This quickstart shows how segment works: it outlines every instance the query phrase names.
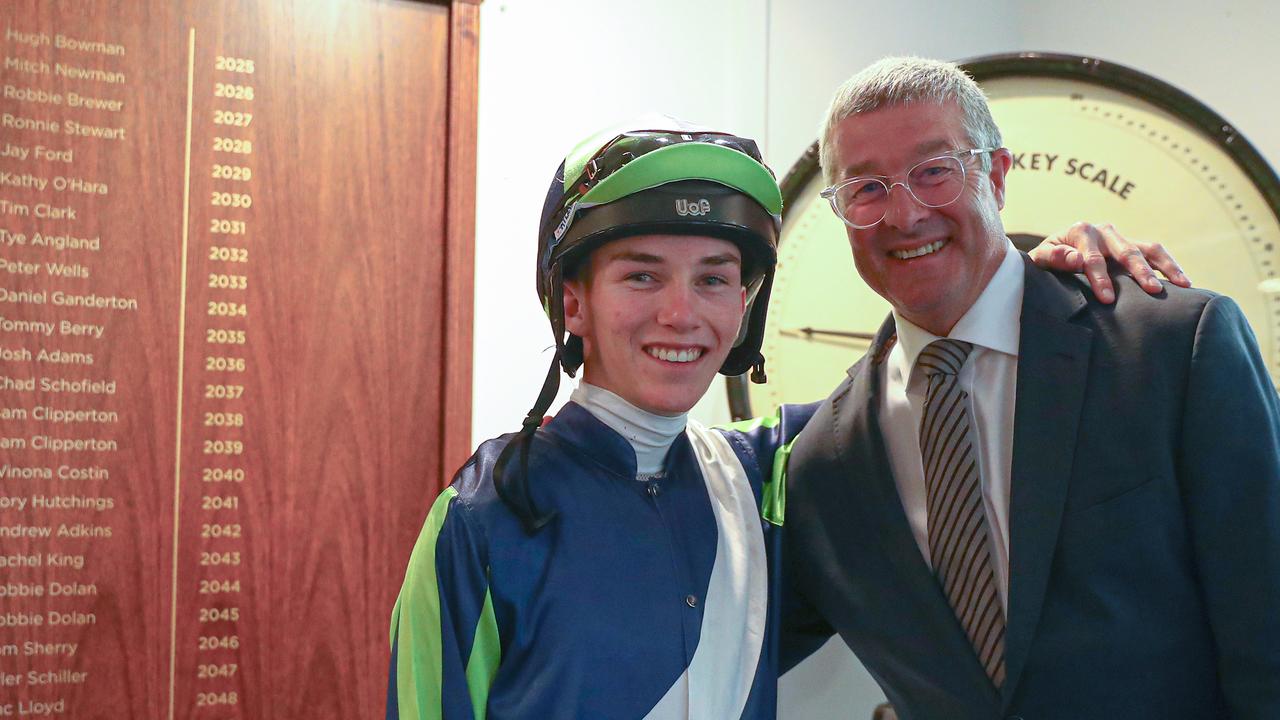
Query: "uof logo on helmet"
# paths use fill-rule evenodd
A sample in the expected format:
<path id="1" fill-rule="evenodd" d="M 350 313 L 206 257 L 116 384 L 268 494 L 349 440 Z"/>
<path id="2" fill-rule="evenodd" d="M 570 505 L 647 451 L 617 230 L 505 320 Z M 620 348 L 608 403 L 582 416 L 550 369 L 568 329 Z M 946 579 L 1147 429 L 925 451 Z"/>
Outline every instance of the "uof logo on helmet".
<path id="1" fill-rule="evenodd" d="M 675 204 L 676 212 L 681 216 L 699 216 L 708 214 L 711 210 L 710 202 L 704 198 L 695 201 L 684 199 L 678 199 Z"/>

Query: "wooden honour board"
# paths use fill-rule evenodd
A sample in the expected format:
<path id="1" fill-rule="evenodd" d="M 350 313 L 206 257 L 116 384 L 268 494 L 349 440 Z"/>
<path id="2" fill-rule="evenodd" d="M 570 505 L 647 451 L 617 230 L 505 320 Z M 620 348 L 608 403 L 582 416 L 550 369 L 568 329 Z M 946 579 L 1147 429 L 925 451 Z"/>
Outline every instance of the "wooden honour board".
<path id="1" fill-rule="evenodd" d="M 9 1 L 0 8 L 0 654 L 0 718 L 348 718 L 380 716 L 385 704 L 389 615 L 410 549 L 430 502 L 469 446 L 477 6 L 470 3 L 274 0 Z"/>

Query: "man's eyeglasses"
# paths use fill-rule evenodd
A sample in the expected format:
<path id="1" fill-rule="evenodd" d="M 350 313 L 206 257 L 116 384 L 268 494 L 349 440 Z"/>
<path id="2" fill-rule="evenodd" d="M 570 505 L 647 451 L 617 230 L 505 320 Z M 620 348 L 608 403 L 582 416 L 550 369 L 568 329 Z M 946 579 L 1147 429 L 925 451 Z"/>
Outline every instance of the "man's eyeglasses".
<path id="1" fill-rule="evenodd" d="M 902 185 L 920 205 L 932 208 L 943 207 L 956 201 L 963 194 L 966 178 L 965 161 L 972 157 L 993 151 L 998 148 L 981 148 L 955 151 L 925 160 L 911 167 L 905 174 L 905 180 L 894 182 L 888 176 L 864 176 L 847 179 L 821 191 L 820 195 L 829 201 L 833 210 L 847 226 L 857 229 L 866 229 L 874 226 L 883 220 L 887 211 L 889 194 L 893 187 Z"/>

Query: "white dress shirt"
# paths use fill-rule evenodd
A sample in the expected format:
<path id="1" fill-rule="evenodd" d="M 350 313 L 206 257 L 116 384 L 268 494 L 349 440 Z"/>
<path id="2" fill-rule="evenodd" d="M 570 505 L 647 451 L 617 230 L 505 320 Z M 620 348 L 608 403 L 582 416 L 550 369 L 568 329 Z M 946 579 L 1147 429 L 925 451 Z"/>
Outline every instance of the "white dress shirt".
<path id="1" fill-rule="evenodd" d="M 1024 288 L 1024 269 L 1021 257 L 1010 241 L 1003 261 L 983 292 L 947 336 L 974 344 L 974 349 L 958 375 L 959 385 L 967 392 L 984 501 L 999 592 L 1007 615 L 1009 578 L 1009 500 L 1021 307 Z M 898 340 L 881 369 L 883 389 L 880 423 L 900 499 L 922 556 L 932 566 L 929 552 L 926 492 L 919 440 L 919 431 L 927 382 L 924 373 L 915 369 L 915 361 L 922 350 L 938 337 L 906 320 L 894 310 Z"/>

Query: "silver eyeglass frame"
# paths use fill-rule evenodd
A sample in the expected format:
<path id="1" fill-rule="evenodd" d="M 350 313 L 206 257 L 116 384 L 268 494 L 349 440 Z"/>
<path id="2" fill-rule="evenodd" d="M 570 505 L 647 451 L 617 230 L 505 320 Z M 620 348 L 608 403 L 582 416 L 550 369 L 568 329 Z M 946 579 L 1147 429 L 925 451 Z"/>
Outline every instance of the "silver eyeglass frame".
<path id="1" fill-rule="evenodd" d="M 998 147 L 957 150 L 930 157 L 914 164 L 900 175 L 904 180 L 894 181 L 891 176 L 877 175 L 861 175 L 841 181 L 820 191 L 819 196 L 827 200 L 832 210 L 843 223 L 854 229 L 868 229 L 881 223 L 887 214 L 887 201 L 894 187 L 902 186 L 914 201 L 924 207 L 933 208 L 945 207 L 957 201 L 963 194 L 963 189 L 967 180 L 967 169 L 965 161 L 975 156 L 996 151 Z M 932 204 L 922 201 L 913 191 L 907 181 L 910 173 L 920 166 L 944 158 L 952 158 L 959 161 L 962 173 L 961 190 L 953 199 L 941 204 Z M 878 180 L 886 187 L 886 212 L 875 222 L 863 225 L 856 224 L 845 217 L 836 204 L 836 194 L 843 188 L 855 183 L 869 180 Z"/>

